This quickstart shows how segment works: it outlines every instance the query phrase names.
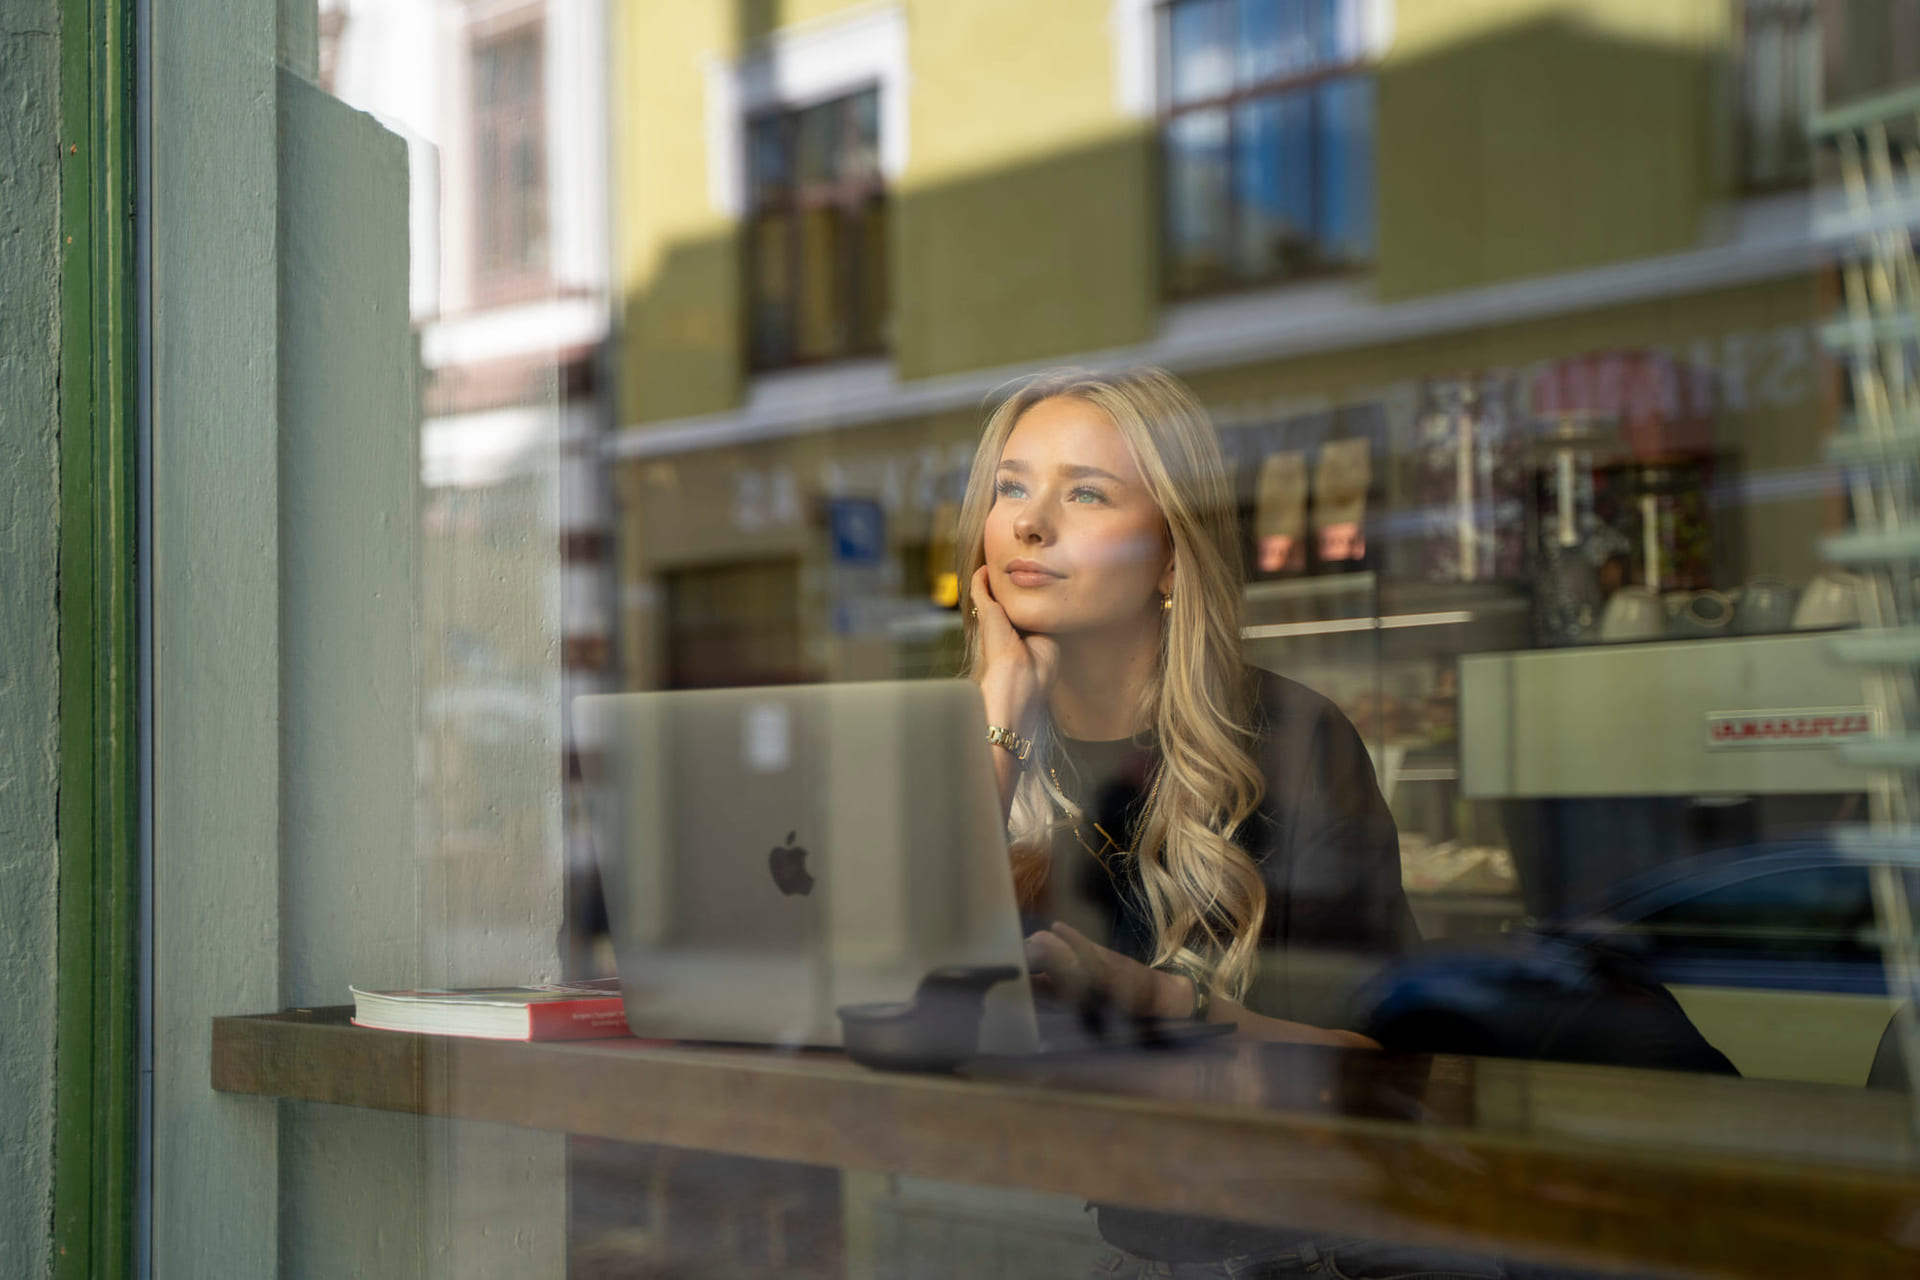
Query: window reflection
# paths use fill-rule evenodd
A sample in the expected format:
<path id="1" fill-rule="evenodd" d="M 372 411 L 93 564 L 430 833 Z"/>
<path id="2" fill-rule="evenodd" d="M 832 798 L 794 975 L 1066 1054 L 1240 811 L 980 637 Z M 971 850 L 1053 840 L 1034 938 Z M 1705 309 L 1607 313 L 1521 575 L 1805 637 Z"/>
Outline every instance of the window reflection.
<path id="1" fill-rule="evenodd" d="M 1170 75 L 1169 106 L 1164 125 L 1169 284 L 1175 295 L 1280 279 L 1368 262 L 1372 253 L 1373 79 L 1364 69 L 1366 5 L 1339 0 L 1185 0 L 1170 6 L 1167 23 Z"/>
<path id="2" fill-rule="evenodd" d="M 1920 1 L 1734 0 L 1702 6 L 1461 6 L 1437 0 L 579 4 L 326 0 L 312 52 L 339 138 L 278 117 L 289 167 L 359 137 L 382 201 L 278 211 L 348 265 L 406 242 L 411 341 L 356 367 L 412 405 L 376 431 L 418 489 L 407 536 L 350 502 L 316 522 L 295 468 L 266 487 L 325 538 L 280 551 L 394 569 L 417 647 L 366 669 L 415 673 L 412 702 L 370 675 L 368 701 L 409 717 L 417 827 L 387 850 L 329 838 L 328 815 L 359 803 L 291 746 L 288 830 L 338 860 L 288 861 L 287 966 L 301 984 L 379 962 L 408 984 L 521 984 L 619 973 L 636 1016 L 619 1044 L 434 1049 L 355 1081 L 362 1032 L 322 1009 L 272 1023 L 297 1049 L 234 1052 L 236 1074 L 302 1064 L 275 1087 L 457 1114 L 421 1140 L 419 1235 L 449 1231 L 477 1252 L 551 1243 L 556 1203 L 574 1275 L 1156 1274 L 1522 1273 L 1521 1259 L 1678 1272 L 1912 1260 L 1913 1242 L 1866 1237 L 1920 1166 L 1907 1132 L 1914 956 L 1915 645 L 1913 217 Z M 798 735 L 781 699 L 902 682 L 952 693 L 980 647 L 967 505 L 988 418 L 1039 371 L 1088 368 L 1097 380 L 1166 367 L 1219 447 L 1222 555 L 1207 638 L 1245 661 L 1278 752 L 1236 826 L 1196 801 L 1168 821 L 1240 849 L 1263 906 L 1177 867 L 1195 956 L 1221 926 L 1249 948 L 1237 1024 L 1209 1043 L 1204 964 L 1137 965 L 1192 984 L 1173 1016 L 1050 994 L 1021 938 L 1063 924 L 1135 962 L 1160 949 L 1138 859 L 1166 744 L 1000 725 L 993 739 L 866 706 Z M 838 1052 L 841 1007 L 905 1005 L 919 990 L 835 987 L 834 963 L 925 954 L 976 907 L 953 868 L 983 872 L 1022 1053 L 962 1050 L 890 1076 Z M 716 938 L 698 1032 L 648 1021 L 641 994 L 676 958 L 618 953 L 624 913 L 651 943 Z M 694 748 L 596 723 L 596 700 L 681 708 L 733 696 L 752 710 Z M 312 379 L 289 341 L 281 429 L 293 445 L 305 398 L 356 414 L 358 381 Z M 1035 822 L 960 803 L 1012 743 Z M 863 823 L 856 870 L 837 883 L 815 824 Z M 287 1139 L 274 1171 L 296 1215 L 318 1145 Z M 1349 1050 L 1252 1042 L 1257 1018 L 1344 1036 Z M 1279 868 L 1306 814 L 1343 856 Z M 288 266 L 286 298 L 315 305 L 360 295 Z M 418 866 L 407 893 L 370 903 L 362 870 Z M 455 1160 L 478 1114 L 499 1160 Z M 1210 459 L 1132 453 L 1188 482 Z M 157 890 L 172 938 L 194 926 L 164 881 Z M 160 337 L 179 277 L 155 272 Z M 1058 522 L 1105 501 L 1063 488 Z M 944 862 L 964 833 L 991 857 Z"/>
<path id="3" fill-rule="evenodd" d="M 546 108 L 542 85 L 544 48 L 540 24 L 529 23 L 475 43 L 473 57 L 480 256 L 479 268 L 485 288 L 526 291 L 529 277 L 547 265 Z"/>
<path id="4" fill-rule="evenodd" d="M 885 221 L 886 199 L 878 161 L 879 89 L 870 89 L 812 106 L 763 114 L 749 121 L 752 208 L 747 263 L 753 366 L 768 369 L 881 351 L 887 305 Z"/>

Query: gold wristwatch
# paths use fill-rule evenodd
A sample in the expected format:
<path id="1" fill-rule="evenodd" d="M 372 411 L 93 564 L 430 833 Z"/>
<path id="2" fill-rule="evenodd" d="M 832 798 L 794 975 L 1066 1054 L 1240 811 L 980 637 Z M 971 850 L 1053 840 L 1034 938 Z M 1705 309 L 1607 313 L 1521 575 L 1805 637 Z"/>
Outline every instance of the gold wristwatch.
<path id="1" fill-rule="evenodd" d="M 987 727 L 985 736 L 987 741 L 1012 753 L 1023 765 L 1030 755 L 1032 744 L 1030 739 L 1024 738 L 1003 727 L 991 724 Z"/>

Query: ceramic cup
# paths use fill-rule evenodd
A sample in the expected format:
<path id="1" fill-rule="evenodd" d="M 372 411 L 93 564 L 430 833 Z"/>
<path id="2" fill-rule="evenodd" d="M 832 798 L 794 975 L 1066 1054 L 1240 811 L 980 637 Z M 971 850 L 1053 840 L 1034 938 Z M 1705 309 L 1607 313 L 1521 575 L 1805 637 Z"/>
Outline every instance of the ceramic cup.
<path id="1" fill-rule="evenodd" d="M 1757 577 L 1750 580 L 1740 592 L 1735 620 L 1735 630 L 1750 635 L 1777 633 L 1789 630 L 1793 625 L 1799 590 L 1783 580 L 1769 577 Z"/>
<path id="2" fill-rule="evenodd" d="M 1792 627 L 1803 630 L 1857 625 L 1860 620 L 1858 594 L 1863 581 L 1859 575 L 1845 570 L 1829 567 L 1816 574 L 1802 593 L 1792 617 Z"/>
<path id="3" fill-rule="evenodd" d="M 1683 605 L 1673 618 L 1672 631 L 1675 635 L 1695 638 L 1726 634 L 1735 615 L 1734 603 L 1726 593 L 1708 589 L 1689 593 Z"/>
<path id="4" fill-rule="evenodd" d="M 1616 642 L 1658 638 L 1665 634 L 1667 627 L 1667 615 L 1665 605 L 1660 596 L 1643 585 L 1629 585 L 1617 589 L 1608 599 L 1602 613 L 1599 630 L 1601 641 Z"/>

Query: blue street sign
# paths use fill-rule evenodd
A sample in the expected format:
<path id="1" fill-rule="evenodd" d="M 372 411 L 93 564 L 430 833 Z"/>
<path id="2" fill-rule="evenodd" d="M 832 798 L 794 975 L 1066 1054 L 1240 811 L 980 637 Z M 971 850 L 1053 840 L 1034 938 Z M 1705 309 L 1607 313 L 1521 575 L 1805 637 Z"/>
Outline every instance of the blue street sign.
<path id="1" fill-rule="evenodd" d="M 876 566 L 882 563 L 885 549 L 885 514 L 880 502 L 867 498 L 835 498 L 829 503 L 829 523 L 834 564 L 846 566 Z"/>

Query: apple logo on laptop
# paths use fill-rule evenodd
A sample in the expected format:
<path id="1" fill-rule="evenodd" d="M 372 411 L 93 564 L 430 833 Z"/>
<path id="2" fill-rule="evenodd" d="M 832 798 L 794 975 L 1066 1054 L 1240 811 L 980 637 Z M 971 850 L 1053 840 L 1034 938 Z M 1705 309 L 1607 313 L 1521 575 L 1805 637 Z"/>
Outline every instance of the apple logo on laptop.
<path id="1" fill-rule="evenodd" d="M 805 865 L 808 850 L 795 844 L 796 831 L 788 831 L 784 844 L 771 850 L 769 857 L 769 868 L 774 881 L 784 895 L 808 895 L 816 883 Z"/>

